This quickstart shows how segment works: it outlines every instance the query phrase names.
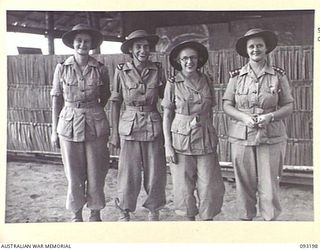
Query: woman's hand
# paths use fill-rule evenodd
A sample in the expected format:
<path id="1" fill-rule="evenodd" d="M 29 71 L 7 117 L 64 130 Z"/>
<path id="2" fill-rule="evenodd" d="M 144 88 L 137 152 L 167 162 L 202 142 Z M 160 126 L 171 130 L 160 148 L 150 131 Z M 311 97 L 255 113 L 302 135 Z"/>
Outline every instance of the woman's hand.
<path id="1" fill-rule="evenodd" d="M 109 144 L 110 150 L 118 149 L 120 146 L 120 137 L 118 133 L 112 133 L 110 137 Z"/>
<path id="2" fill-rule="evenodd" d="M 241 119 L 244 124 L 249 127 L 252 128 L 255 126 L 256 126 L 257 122 L 256 124 L 256 116 L 252 115 L 253 114 L 242 113 L 242 119 Z"/>
<path id="3" fill-rule="evenodd" d="M 51 136 L 51 140 L 52 146 L 57 148 L 60 149 L 60 143 L 58 135 L 56 132 L 52 132 Z"/>
<path id="4" fill-rule="evenodd" d="M 263 127 L 267 125 L 271 122 L 272 117 L 273 117 L 271 113 L 267 113 L 269 114 L 263 114 L 258 116 L 257 119 L 257 124 L 259 127 Z"/>
<path id="5" fill-rule="evenodd" d="M 176 164 L 177 163 L 177 159 L 176 154 L 172 146 L 173 145 L 165 145 L 165 150 L 166 160 L 168 163 L 172 163 Z"/>

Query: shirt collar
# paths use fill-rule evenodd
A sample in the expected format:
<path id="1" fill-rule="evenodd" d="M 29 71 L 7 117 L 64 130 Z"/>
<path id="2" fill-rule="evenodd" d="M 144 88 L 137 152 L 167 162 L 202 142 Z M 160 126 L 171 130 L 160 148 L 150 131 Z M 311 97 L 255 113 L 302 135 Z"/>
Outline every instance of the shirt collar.
<path id="1" fill-rule="evenodd" d="M 135 69 L 134 64 L 133 66 L 133 62 L 126 62 L 123 67 L 123 70 L 131 70 Z M 156 64 L 150 61 L 147 61 L 147 63 L 145 69 L 153 70 L 157 69 L 157 68 Z"/>
<path id="2" fill-rule="evenodd" d="M 273 68 L 267 63 L 266 63 L 261 73 L 265 72 L 266 73 L 274 75 L 275 73 Z M 245 74 L 248 74 L 250 70 L 250 66 L 248 62 L 246 65 L 241 68 L 239 75 L 241 76 Z"/>
<path id="3" fill-rule="evenodd" d="M 90 56 L 89 55 L 88 66 L 97 67 L 99 63 L 98 62 L 96 59 Z M 71 56 L 69 57 L 65 60 L 64 65 L 71 65 L 76 64 L 76 62 L 74 56 Z"/>
<path id="4" fill-rule="evenodd" d="M 175 77 L 175 82 L 182 82 L 186 79 L 185 78 L 181 72 L 178 72 L 176 76 Z"/>

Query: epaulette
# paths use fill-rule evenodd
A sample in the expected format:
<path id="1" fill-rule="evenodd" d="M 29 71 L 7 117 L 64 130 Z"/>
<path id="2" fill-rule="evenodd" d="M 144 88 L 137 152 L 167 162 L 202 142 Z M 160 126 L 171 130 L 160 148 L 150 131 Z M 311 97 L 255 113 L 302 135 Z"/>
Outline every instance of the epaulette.
<path id="1" fill-rule="evenodd" d="M 286 73 L 284 69 L 274 66 L 271 67 L 274 69 L 274 70 L 282 75 L 285 75 Z"/>
<path id="2" fill-rule="evenodd" d="M 122 70 L 123 69 L 124 63 L 121 63 L 117 65 L 117 69 Z"/>
<path id="3" fill-rule="evenodd" d="M 175 83 L 175 76 L 172 76 L 168 78 L 168 81 L 171 83 Z"/>
<path id="4" fill-rule="evenodd" d="M 239 75 L 240 73 L 241 68 L 237 68 L 239 69 L 235 69 L 229 72 L 231 78 L 232 78 Z"/>

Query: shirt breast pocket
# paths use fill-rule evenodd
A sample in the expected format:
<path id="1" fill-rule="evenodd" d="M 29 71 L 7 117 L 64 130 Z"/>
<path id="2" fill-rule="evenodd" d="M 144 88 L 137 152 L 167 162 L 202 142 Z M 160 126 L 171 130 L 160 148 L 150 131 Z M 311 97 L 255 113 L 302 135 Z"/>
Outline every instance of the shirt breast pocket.
<path id="1" fill-rule="evenodd" d="M 248 96 L 249 92 L 249 88 L 241 88 L 236 90 L 235 101 L 238 107 L 245 108 L 247 108 L 249 105 L 249 100 Z"/>

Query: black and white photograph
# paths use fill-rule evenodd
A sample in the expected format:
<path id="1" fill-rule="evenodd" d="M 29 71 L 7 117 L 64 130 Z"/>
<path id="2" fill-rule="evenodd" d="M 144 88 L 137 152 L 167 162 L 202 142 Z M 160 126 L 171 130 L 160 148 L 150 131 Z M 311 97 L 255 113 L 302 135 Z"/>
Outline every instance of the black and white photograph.
<path id="1" fill-rule="evenodd" d="M 317 205 L 314 137 L 314 116 L 315 42 L 317 42 L 316 9 L 304 8 L 221 10 L 178 9 L 170 10 L 111 10 L 106 9 L 70 10 L 68 9 L 5 9 L 6 21 L 4 58 L 6 65 L 6 129 L 4 195 L 4 227 L 21 225 L 26 231 L 31 224 L 41 232 L 41 227 L 74 227 L 81 231 L 97 228 L 101 236 L 101 228 L 110 233 L 112 228 L 121 228 L 123 235 L 113 238 L 109 235 L 106 240 L 116 241 L 130 235 L 130 229 L 155 227 L 162 231 L 181 233 L 178 239 L 185 241 L 190 234 L 200 241 L 204 236 L 196 236 L 194 226 L 200 230 L 212 229 L 215 233 L 235 224 L 240 232 L 236 239 L 248 232 L 259 230 L 273 231 L 274 226 L 289 227 L 293 223 L 305 223 L 319 231 Z M 161 234 L 155 236 L 158 242 L 162 241 Z M 67 232 L 63 242 L 70 242 Z M 299 235 L 298 226 L 294 224 L 296 229 L 294 235 Z M 314 236 L 310 234 L 309 243 L 313 243 Z M 233 239 L 226 231 L 221 234 Z"/>

